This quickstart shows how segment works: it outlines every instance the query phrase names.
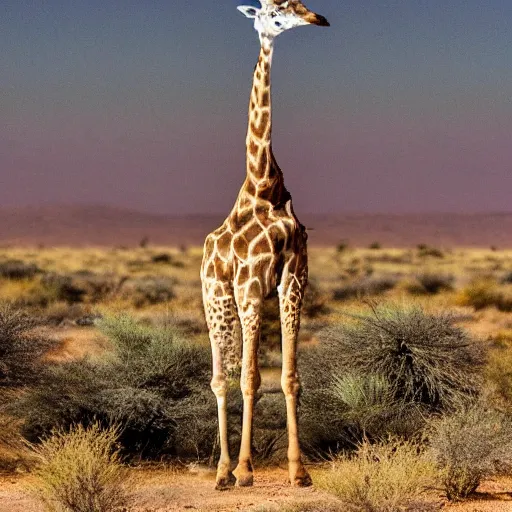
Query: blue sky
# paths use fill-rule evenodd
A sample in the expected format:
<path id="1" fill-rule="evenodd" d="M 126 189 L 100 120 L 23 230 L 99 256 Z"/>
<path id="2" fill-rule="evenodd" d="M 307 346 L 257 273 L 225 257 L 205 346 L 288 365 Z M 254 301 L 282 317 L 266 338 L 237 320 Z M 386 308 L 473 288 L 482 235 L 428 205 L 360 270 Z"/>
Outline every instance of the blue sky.
<path id="1" fill-rule="evenodd" d="M 229 211 L 244 177 L 244 144 L 250 81 L 258 50 L 257 35 L 232 1 L 34 0 L 4 0 L 0 8 L 0 141 L 0 206 L 64 203 L 103 203 L 161 213 L 221 213 Z M 273 71 L 274 149 L 298 212 L 512 211 L 512 3 L 508 0 L 394 0 L 315 0 L 306 5 L 329 19 L 331 28 L 307 27 L 288 32 L 277 39 Z"/>

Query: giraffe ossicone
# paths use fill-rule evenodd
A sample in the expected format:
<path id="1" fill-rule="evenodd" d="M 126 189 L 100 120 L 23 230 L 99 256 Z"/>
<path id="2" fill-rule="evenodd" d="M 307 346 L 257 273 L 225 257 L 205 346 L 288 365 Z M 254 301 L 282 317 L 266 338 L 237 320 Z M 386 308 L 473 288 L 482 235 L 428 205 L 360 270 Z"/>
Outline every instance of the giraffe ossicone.
<path id="1" fill-rule="evenodd" d="M 249 108 L 249 119 L 246 143 L 246 177 L 232 211 L 220 227 L 208 235 L 205 241 L 201 271 L 203 301 L 212 350 L 213 373 L 211 387 L 217 399 L 220 447 L 216 484 L 219 490 L 234 484 L 247 487 L 254 482 L 251 451 L 254 398 L 261 382 L 258 359 L 263 300 L 278 290 L 282 338 L 282 369 L 281 384 L 286 400 L 288 437 L 289 478 L 293 485 L 306 486 L 312 483 L 302 461 L 298 439 L 297 401 L 300 388 L 296 357 L 301 307 L 308 278 L 307 257 L 307 233 L 293 211 L 291 196 L 284 184 L 283 174 L 272 152 L 271 84 L 270 77 L 274 38 L 285 30 L 307 24 L 329 26 L 326 19 L 310 11 L 298 0 L 261 0 L 261 10 L 251 6 L 238 7 L 247 17 L 254 18 L 261 44 L 260 54 L 254 73 Z M 232 472 L 228 438 L 227 393 L 229 379 L 242 361 L 240 384 L 244 401 L 241 445 L 237 468 Z"/>

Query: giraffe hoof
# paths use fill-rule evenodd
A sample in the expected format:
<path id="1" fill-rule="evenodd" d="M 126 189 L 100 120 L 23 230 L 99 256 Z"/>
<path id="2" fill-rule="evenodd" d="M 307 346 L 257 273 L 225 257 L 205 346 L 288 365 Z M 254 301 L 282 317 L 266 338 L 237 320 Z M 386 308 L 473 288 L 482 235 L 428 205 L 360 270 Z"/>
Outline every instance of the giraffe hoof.
<path id="1" fill-rule="evenodd" d="M 254 474 L 250 473 L 249 474 L 239 475 L 236 480 L 236 486 L 239 487 L 249 487 L 253 486 L 253 475 Z"/>
<path id="2" fill-rule="evenodd" d="M 236 487 L 249 487 L 253 486 L 253 470 L 251 462 L 242 461 L 238 464 L 237 468 L 233 472 L 236 477 Z"/>
<path id="3" fill-rule="evenodd" d="M 217 476 L 215 489 L 219 491 L 227 490 L 228 489 L 234 486 L 236 481 L 235 478 L 231 472 L 230 471 L 227 475 L 219 476 L 218 477 Z"/>
<path id="4" fill-rule="evenodd" d="M 312 480 L 309 474 L 305 468 L 301 463 L 295 471 L 290 471 L 290 481 L 292 486 L 297 487 L 308 487 L 312 485 Z"/>
<path id="5" fill-rule="evenodd" d="M 308 487 L 312 485 L 312 480 L 309 474 L 307 473 L 303 476 L 296 476 L 292 481 L 292 486 L 295 487 Z"/>

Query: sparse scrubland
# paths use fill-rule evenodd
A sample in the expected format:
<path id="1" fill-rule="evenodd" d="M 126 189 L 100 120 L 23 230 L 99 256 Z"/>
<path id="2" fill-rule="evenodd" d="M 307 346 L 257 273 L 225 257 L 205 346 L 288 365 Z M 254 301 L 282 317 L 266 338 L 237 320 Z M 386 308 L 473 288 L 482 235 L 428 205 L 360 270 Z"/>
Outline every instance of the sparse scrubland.
<path id="1" fill-rule="evenodd" d="M 305 301 L 299 353 L 303 385 L 300 413 L 302 443 L 318 488 L 313 494 L 287 495 L 276 507 L 261 497 L 245 504 L 243 510 L 340 510 L 374 512 L 432 510 L 445 502 L 470 499 L 491 478 L 506 479 L 512 472 L 512 251 L 464 249 L 443 250 L 421 244 L 411 249 L 384 249 L 377 241 L 366 249 L 354 249 L 344 242 L 334 249 L 310 249 L 310 284 Z M 180 510 L 183 498 L 171 494 L 157 507 L 138 485 L 156 471 L 164 471 L 170 486 L 182 489 L 202 485 L 190 471 L 211 464 L 218 456 L 216 404 L 209 387 L 211 364 L 208 336 L 203 318 L 199 276 L 201 249 L 174 249 L 145 247 L 133 249 L 0 249 L 0 470 L 7 474 L 28 473 L 26 499 L 38 499 L 47 510 L 75 511 L 96 510 Z M 286 413 L 279 380 L 280 352 L 279 319 L 275 298 L 266 303 L 260 355 L 263 378 L 255 413 L 254 456 L 262 477 L 286 459 Z M 235 375 L 230 390 L 229 409 L 232 451 L 235 455 L 240 433 L 241 398 Z M 218 498 L 204 508 L 211 510 L 234 510 L 238 505 Z M 130 486 L 122 485 L 129 474 Z"/>

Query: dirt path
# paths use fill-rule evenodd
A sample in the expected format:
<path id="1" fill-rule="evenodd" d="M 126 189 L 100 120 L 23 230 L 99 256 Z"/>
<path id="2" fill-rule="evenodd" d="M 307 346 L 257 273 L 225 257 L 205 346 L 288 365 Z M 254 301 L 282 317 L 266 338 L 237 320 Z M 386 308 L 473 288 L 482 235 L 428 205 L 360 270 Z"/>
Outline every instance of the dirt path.
<path id="1" fill-rule="evenodd" d="M 214 473 L 201 469 L 188 473 L 178 473 L 168 470 L 132 469 L 130 473 L 129 487 L 131 492 L 130 504 L 126 510 L 130 512 L 157 512 L 194 511 L 214 512 L 245 511 L 278 512 L 292 505 L 299 512 L 302 505 L 317 505 L 313 508 L 318 512 L 335 509 L 336 501 L 327 494 L 314 488 L 302 489 L 292 489 L 286 484 L 286 471 L 279 469 L 260 469 L 257 473 L 254 487 L 249 489 L 240 489 L 236 488 L 222 492 L 214 491 Z M 489 481 L 481 486 L 479 494 L 472 501 L 444 506 L 443 510 L 458 512 L 512 512 L 512 478 Z M 30 494 L 27 489 L 31 482 L 31 476 L 0 477 L 0 512 L 44 512 L 43 508 Z"/>

